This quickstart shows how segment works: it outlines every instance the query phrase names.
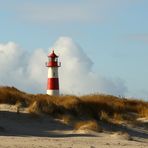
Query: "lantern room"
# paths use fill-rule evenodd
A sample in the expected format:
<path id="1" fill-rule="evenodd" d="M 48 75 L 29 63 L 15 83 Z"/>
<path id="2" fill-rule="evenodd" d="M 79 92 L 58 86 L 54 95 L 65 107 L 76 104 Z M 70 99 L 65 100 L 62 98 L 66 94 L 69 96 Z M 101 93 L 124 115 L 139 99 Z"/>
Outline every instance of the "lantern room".
<path id="1" fill-rule="evenodd" d="M 51 52 L 48 56 L 48 62 L 46 64 L 47 67 L 60 67 L 61 65 L 59 61 L 58 63 L 58 56 L 54 53 L 54 49 L 52 52 L 52 54 Z"/>

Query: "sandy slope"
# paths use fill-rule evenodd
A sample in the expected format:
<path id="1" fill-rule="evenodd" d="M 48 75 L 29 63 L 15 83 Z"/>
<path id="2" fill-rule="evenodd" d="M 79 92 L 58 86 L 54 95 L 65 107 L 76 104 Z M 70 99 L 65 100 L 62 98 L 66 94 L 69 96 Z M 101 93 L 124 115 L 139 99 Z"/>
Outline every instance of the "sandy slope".
<path id="1" fill-rule="evenodd" d="M 15 148 L 19 147 L 24 148 L 39 148 L 43 147 L 54 148 L 98 148 L 96 147 L 103 148 L 118 148 L 122 147 L 131 148 L 144 148 L 148 147 L 148 132 L 145 128 L 141 127 L 115 127 L 106 125 L 104 128 L 107 129 L 106 132 L 100 133 L 89 131 L 74 131 L 71 126 L 66 125 L 58 121 L 47 116 L 35 117 L 30 116 L 25 110 L 18 114 L 16 112 L 16 107 L 8 105 L 0 105 L 0 148 L 10 147 L 11 148 Z M 121 132 L 113 132 L 113 130 L 122 131 L 126 131 L 125 133 Z"/>

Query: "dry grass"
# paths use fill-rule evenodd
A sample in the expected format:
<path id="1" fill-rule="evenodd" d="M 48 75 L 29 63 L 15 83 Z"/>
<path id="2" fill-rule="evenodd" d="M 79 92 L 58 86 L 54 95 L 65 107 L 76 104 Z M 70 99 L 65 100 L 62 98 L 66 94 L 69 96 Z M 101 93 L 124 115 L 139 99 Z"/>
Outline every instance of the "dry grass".
<path id="1" fill-rule="evenodd" d="M 13 104 L 20 104 L 24 107 L 28 107 L 28 111 L 32 114 L 38 114 L 45 113 L 55 117 L 61 118 L 65 118 L 65 122 L 70 122 L 72 116 L 80 120 L 84 119 L 99 120 L 104 120 L 108 122 L 114 121 L 112 119 L 117 122 L 123 121 L 125 120 L 129 121 L 130 120 L 135 120 L 135 117 L 148 117 L 148 102 L 143 102 L 145 101 L 131 99 L 121 98 L 115 96 L 107 95 L 88 95 L 79 97 L 77 96 L 68 96 L 70 95 L 62 96 L 50 96 L 41 94 L 35 95 L 25 93 L 13 87 L 0 87 L 0 103 Z"/>
<path id="2" fill-rule="evenodd" d="M 73 125 L 75 123 L 75 119 L 74 116 L 73 116 L 70 114 L 65 114 L 61 115 L 57 116 L 57 117 L 60 121 L 61 122 L 65 124 L 69 124 Z"/>
<path id="3" fill-rule="evenodd" d="M 90 120 L 88 121 L 82 121 L 76 122 L 75 126 L 75 130 L 89 130 L 98 132 L 102 132 L 102 129 L 101 128 L 95 120 Z"/>
<path id="4" fill-rule="evenodd" d="M 118 124 L 119 124 L 123 123 L 124 119 L 123 120 L 122 114 L 117 113 L 116 112 L 113 116 L 112 122 Z"/>
<path id="5" fill-rule="evenodd" d="M 110 121 L 108 120 L 110 119 L 108 114 L 106 112 L 102 111 L 101 110 L 100 119 L 101 120 L 106 121 Z"/>
<path id="6" fill-rule="evenodd" d="M 22 105 L 27 106 L 28 106 L 28 104 L 34 100 L 31 99 L 31 95 L 25 93 L 19 90 L 14 87 L 0 87 L 0 103 L 3 104 L 1 103 L 12 104 L 14 105 L 21 102 Z"/>
<path id="7" fill-rule="evenodd" d="M 144 117 L 148 118 L 148 107 L 144 106 L 145 107 L 142 106 L 140 107 L 139 108 L 139 117 Z"/>

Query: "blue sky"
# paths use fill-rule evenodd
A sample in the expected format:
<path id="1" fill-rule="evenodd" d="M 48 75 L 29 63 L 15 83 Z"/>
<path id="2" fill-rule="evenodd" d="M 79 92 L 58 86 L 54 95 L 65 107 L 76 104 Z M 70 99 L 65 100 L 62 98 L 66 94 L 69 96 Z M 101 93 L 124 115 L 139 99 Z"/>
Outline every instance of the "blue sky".
<path id="1" fill-rule="evenodd" d="M 10 41 L 17 43 L 24 49 L 32 53 L 36 48 L 41 48 L 48 50 L 60 36 L 66 36 L 71 38 L 80 45 L 88 56 L 93 62 L 93 71 L 94 71 L 108 78 L 115 79 L 121 79 L 128 89 L 127 96 L 132 96 L 137 97 L 148 98 L 148 70 L 147 66 L 148 60 L 148 4 L 148 0 L 70 0 L 28 0 L 21 1 L 15 0 L 6 0 L 4 1 L 0 0 L 0 43 L 6 43 Z"/>

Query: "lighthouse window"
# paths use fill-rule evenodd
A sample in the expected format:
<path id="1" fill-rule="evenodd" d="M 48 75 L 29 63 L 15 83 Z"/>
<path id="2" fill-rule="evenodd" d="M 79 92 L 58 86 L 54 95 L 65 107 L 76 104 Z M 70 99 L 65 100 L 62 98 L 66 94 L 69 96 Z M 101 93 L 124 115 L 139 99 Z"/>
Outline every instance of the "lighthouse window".
<path id="1" fill-rule="evenodd" d="M 55 58 L 55 62 L 59 61 L 57 60 L 59 59 Z"/>

